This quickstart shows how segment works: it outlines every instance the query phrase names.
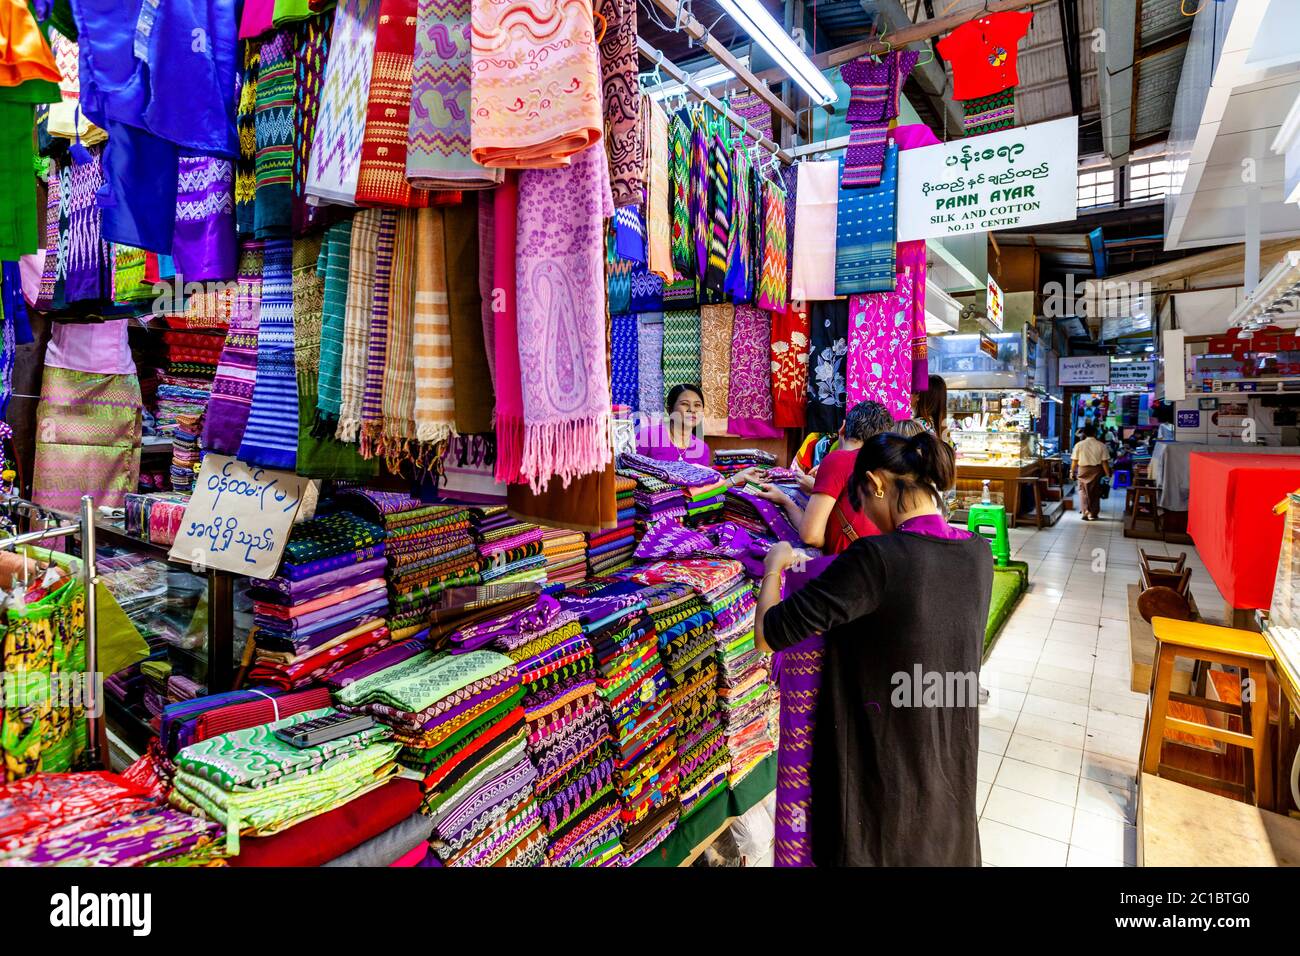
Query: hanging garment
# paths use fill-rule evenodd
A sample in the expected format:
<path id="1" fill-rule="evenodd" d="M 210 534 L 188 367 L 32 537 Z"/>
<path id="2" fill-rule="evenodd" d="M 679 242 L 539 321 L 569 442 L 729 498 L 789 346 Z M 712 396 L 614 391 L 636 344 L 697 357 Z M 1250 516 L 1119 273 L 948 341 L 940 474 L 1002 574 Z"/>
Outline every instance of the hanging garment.
<path id="1" fill-rule="evenodd" d="M 672 264 L 676 274 L 687 277 L 696 275 L 696 260 L 693 246 L 691 156 L 691 131 L 679 116 L 673 116 L 670 123 L 669 140 L 669 173 L 671 196 L 671 244 Z M 671 281 L 673 275 L 668 275 L 665 281 Z"/>
<path id="2" fill-rule="evenodd" d="M 663 308 L 663 298 L 664 282 L 661 277 L 642 268 L 634 268 L 631 275 L 629 305 L 628 311 L 636 313 L 645 312 L 660 312 Z"/>
<path id="3" fill-rule="evenodd" d="M 37 103 L 59 103 L 61 94 L 56 83 L 49 79 L 33 78 L 14 86 L 0 86 L 0 259 L 14 261 L 39 249 L 37 196 L 33 180 L 33 153 L 34 107 Z M 16 36 L 15 47 L 5 49 L 7 54 L 13 55 L 37 43 L 52 60 L 52 55 L 25 7 L 19 3 L 9 5 L 21 7 L 15 22 L 7 25 L 24 33 L 28 24 L 34 37 Z M 14 71 L 31 69 L 14 62 Z"/>
<path id="4" fill-rule="evenodd" d="M 579 154 L 567 170 L 527 171 L 520 176 L 518 234 L 518 297 L 519 345 L 525 419 L 524 451 L 521 470 L 536 493 L 555 475 L 566 485 L 574 478 L 603 469 L 610 456 L 610 416 L 602 271 L 604 220 L 614 214 L 608 181 L 608 168 L 599 150 Z"/>
<path id="5" fill-rule="evenodd" d="M 493 168 L 551 168 L 571 165 L 575 156 L 602 139 L 602 121 L 600 69 L 591 4 L 572 0 L 475 0 L 472 5 L 471 157 L 477 162 Z"/>
<path id="6" fill-rule="evenodd" d="M 350 252 L 353 224 L 351 218 L 330 226 L 326 232 L 317 269 L 324 282 L 322 302 L 322 321 L 315 419 L 322 426 L 315 430 L 332 437 L 337 429 L 341 396 L 340 391 L 348 290 Z"/>
<path id="7" fill-rule="evenodd" d="M 60 83 L 61 77 L 56 57 L 26 3 L 12 2 L 0 7 L 0 36 L 5 36 L 5 47 L 0 53 L 0 87 L 15 87 L 32 80 L 42 80 L 49 83 Z"/>
<path id="8" fill-rule="evenodd" d="M 735 211 L 733 206 L 735 181 L 730 156 L 720 135 L 715 134 L 712 141 L 709 190 L 711 230 L 707 266 L 703 284 L 707 302 L 723 302 L 728 262 L 728 248 Z"/>
<path id="9" fill-rule="evenodd" d="M 305 193 L 323 202 L 355 205 L 364 134 L 368 92 L 371 84 L 380 0 L 341 0 L 336 10 L 314 139 L 311 149 Z"/>
<path id="10" fill-rule="evenodd" d="M 495 401 L 483 335 L 477 270 L 479 259 L 477 244 L 477 203 L 464 203 L 447 207 L 445 215 L 448 298 L 453 356 L 456 426 L 458 432 L 465 435 L 491 433 Z"/>
<path id="11" fill-rule="evenodd" d="M 34 307 L 42 311 L 49 311 L 62 307 L 62 281 L 66 266 L 66 249 L 61 243 L 61 233 L 66 234 L 66 216 L 64 198 L 67 171 L 61 171 L 57 163 L 51 159 L 48 169 L 46 216 L 46 228 L 44 244 L 45 255 L 38 297 Z"/>
<path id="12" fill-rule="evenodd" d="M 791 300 L 797 302 L 833 299 L 836 294 L 836 230 L 839 171 L 839 162 L 831 161 L 805 162 L 798 165 L 797 195 L 791 198 L 797 202 L 793 243 L 790 250 L 793 267 L 789 293 Z"/>
<path id="13" fill-rule="evenodd" d="M 794 249 L 796 225 L 797 188 L 800 168 L 800 164 L 792 164 L 782 168 L 782 181 L 785 189 L 786 199 L 786 226 L 787 296 L 792 298 L 792 284 L 794 261 Z"/>
<path id="14" fill-rule="evenodd" d="M 513 173 L 505 173 L 503 183 L 493 194 L 493 272 L 491 278 L 495 294 L 494 299 L 493 348 L 497 373 L 497 402 L 495 422 L 497 445 L 495 477 L 498 482 L 513 483 L 519 481 L 523 446 L 524 418 L 518 337 L 516 250 L 518 223 L 518 176 Z"/>
<path id="15" fill-rule="evenodd" d="M 67 244 L 64 296 L 66 302 L 105 298 L 108 293 L 106 279 L 106 246 L 101 237 L 101 212 L 96 200 L 97 194 L 104 184 L 101 160 L 103 146 L 88 149 L 92 161 L 75 164 L 67 168 L 63 184 L 68 190 L 68 213 Z"/>
<path id="16" fill-rule="evenodd" d="M 771 316 L 766 312 L 751 306 L 738 305 L 735 309 L 732 343 L 728 401 L 727 406 L 730 433 L 744 437 L 781 437 L 783 433 L 773 425 L 773 414 L 771 362 Z"/>
<path id="17" fill-rule="evenodd" d="M 755 92 L 746 89 L 741 92 L 734 92 L 729 96 L 728 103 L 732 111 L 745 120 L 749 120 L 749 132 L 744 134 L 744 141 L 747 146 L 756 145 L 760 136 L 771 140 L 773 137 L 772 112 L 770 104 Z M 741 128 L 732 126 L 737 140 L 743 132 Z"/>
<path id="18" fill-rule="evenodd" d="M 800 428 L 804 427 L 807 396 L 809 349 L 809 319 L 807 309 L 792 306 L 772 314 L 771 345 L 771 376 L 774 414 L 772 423 L 779 428 Z"/>
<path id="19" fill-rule="evenodd" d="M 490 377 L 495 390 L 496 371 L 495 366 L 495 314 L 493 310 L 493 281 L 495 246 L 495 206 L 493 194 L 481 191 L 478 196 L 478 213 L 477 217 L 479 258 L 477 272 L 479 289 L 480 311 L 485 351 Z"/>
<path id="20" fill-rule="evenodd" d="M 703 110 L 694 110 L 691 115 L 690 164 L 690 199 L 689 214 L 695 257 L 695 265 L 690 275 L 697 277 L 702 285 L 708 269 L 709 246 L 712 234 L 712 216 L 710 206 L 711 155 Z"/>
<path id="21" fill-rule="evenodd" d="M 411 188 L 406 177 L 406 156 L 413 83 L 413 56 L 417 27 L 417 0 L 380 0 L 379 18 L 361 157 L 356 200 L 359 205 L 427 206 L 430 198 L 426 191 Z"/>
<path id="22" fill-rule="evenodd" d="M 929 376 L 928 363 L 928 342 L 926 330 L 926 311 L 927 247 L 923 239 L 896 243 L 896 267 L 899 273 L 911 269 L 914 279 L 914 293 L 911 306 L 912 348 L 912 391 L 918 393 L 928 389 Z M 890 131 L 890 139 L 901 152 L 938 144 L 939 140 L 926 124 L 911 124 L 897 127 Z"/>
<path id="23" fill-rule="evenodd" d="M 668 311 L 664 313 L 663 330 L 663 352 L 662 356 L 663 394 L 657 404 L 663 406 L 670 391 L 679 384 L 699 385 L 702 374 L 701 359 L 702 355 L 701 316 L 699 311 Z"/>
<path id="24" fill-rule="evenodd" d="M 646 225 L 648 240 L 648 268 L 666 282 L 673 277 L 672 233 L 672 215 L 670 207 L 670 164 L 668 116 L 660 105 L 647 95 L 643 99 L 642 110 L 647 119 L 647 158 Z"/>
<path id="25" fill-rule="evenodd" d="M 620 313 L 611 316 L 611 383 L 613 404 L 626 406 L 635 410 L 639 405 L 638 319 L 634 313 Z"/>
<path id="26" fill-rule="evenodd" d="M 898 274 L 896 288 L 893 292 L 851 296 L 849 303 L 849 330 L 846 378 L 846 404 L 851 407 L 862 401 L 873 401 L 884 405 L 897 420 L 911 417 L 912 356 L 912 308 L 914 296 L 913 275 L 909 270 Z"/>
<path id="27" fill-rule="evenodd" d="M 705 399 L 704 434 L 725 434 L 728 428 L 725 402 L 730 391 L 731 353 L 735 306 L 728 304 L 703 306 L 700 310 L 701 338 L 701 386 Z"/>
<path id="28" fill-rule="evenodd" d="M 313 16 L 298 28 L 294 57 L 294 95 L 293 186 L 291 229 L 296 236 L 308 231 L 319 219 L 319 208 L 306 202 L 306 186 L 317 121 L 321 106 L 324 83 L 324 74 L 334 22 L 334 9 L 320 16 Z"/>
<path id="29" fill-rule="evenodd" d="M 899 99 L 903 85 L 919 57 L 918 51 L 890 51 L 877 61 L 867 56 L 841 66 L 841 76 L 851 87 L 851 99 L 846 119 L 850 126 L 850 140 L 846 151 L 841 183 L 842 188 L 860 188 L 878 185 L 882 174 L 888 125 L 899 114 Z"/>
<path id="30" fill-rule="evenodd" d="M 645 266 L 647 262 L 647 247 L 645 226 L 639 210 L 636 206 L 627 206 L 616 209 L 612 225 L 615 250 L 615 254 L 620 258 L 629 262 L 636 266 Z"/>
<path id="31" fill-rule="evenodd" d="M 419 209 L 416 218 L 416 261 L 413 324 L 413 368 L 415 379 L 415 396 L 413 413 L 416 441 L 426 448 L 420 459 L 441 459 L 441 452 L 453 431 L 455 409 L 451 338 L 449 322 L 446 254 L 445 211 L 440 208 Z"/>
<path id="32" fill-rule="evenodd" d="M 977 18 L 961 25 L 937 42 L 938 53 L 953 67 L 953 97 L 960 101 L 974 100 L 993 95 L 1018 85 L 1017 65 L 1018 43 L 1026 35 L 1033 17 L 1032 10 L 997 13 Z"/>
<path id="33" fill-rule="evenodd" d="M 249 242 L 242 247 L 238 269 L 238 289 L 235 307 L 212 386 L 211 394 L 203 423 L 202 446 L 206 449 L 229 455 L 237 455 L 241 444 L 252 400 L 257 369 L 258 339 L 264 247 L 262 242 Z"/>
<path id="34" fill-rule="evenodd" d="M 637 407 L 642 414 L 660 414 L 664 413 L 665 395 L 662 362 L 664 343 L 664 316 L 662 312 L 638 314 L 638 378 L 639 396 Z"/>
<path id="35" fill-rule="evenodd" d="M 641 119 L 642 97 L 637 82 L 637 0 L 599 0 L 599 11 L 605 20 L 604 33 L 599 45 L 604 117 L 604 140 L 609 160 L 612 197 L 616 208 L 641 203 L 644 198 L 646 159 Z"/>
<path id="36" fill-rule="evenodd" d="M 788 301 L 787 286 L 787 248 L 786 198 L 783 188 L 772 182 L 762 182 L 761 208 L 762 212 L 762 248 L 761 271 L 756 302 L 758 306 L 774 313 L 784 312 Z"/>
<path id="37" fill-rule="evenodd" d="M 355 443 L 359 440 L 374 292 L 377 248 L 382 210 L 364 208 L 353 217 L 352 224 L 340 381 L 340 403 L 336 437 L 342 442 Z"/>
<path id="38" fill-rule="evenodd" d="M 399 472 L 401 462 L 415 460 L 411 443 L 416 439 L 414 415 L 415 390 L 414 347 L 414 300 L 417 245 L 415 211 L 403 209 L 397 217 L 388 317 L 388 338 L 382 387 L 382 454 L 392 472 Z"/>
<path id="39" fill-rule="evenodd" d="M 837 295 L 892 290 L 894 283 L 898 147 L 890 143 L 887 148 L 884 169 L 879 185 L 870 188 L 840 189 L 837 204 L 835 238 L 835 277 L 834 290 Z"/>
<path id="40" fill-rule="evenodd" d="M 316 17 L 317 13 L 326 8 L 333 6 L 333 0 L 321 3 L 312 3 L 307 0 L 274 0 L 272 19 L 273 25 L 277 27 L 298 22 Z"/>
<path id="41" fill-rule="evenodd" d="M 255 227 L 256 153 L 257 146 L 255 116 L 258 72 L 260 65 L 260 41 L 250 40 L 242 43 L 243 50 L 237 97 L 236 118 L 239 152 L 234 160 L 236 227 L 241 235 L 253 235 Z"/>
<path id="42" fill-rule="evenodd" d="M 413 186 L 431 189 L 484 189 L 501 182 L 501 171 L 483 168 L 470 157 L 471 0 L 420 0 L 414 61 L 406 175 Z"/>
<path id="43" fill-rule="evenodd" d="M 999 131 L 1015 127 L 1015 89 L 1011 88 L 985 97 L 963 101 L 963 135 L 968 137 Z"/>
<path id="44" fill-rule="evenodd" d="M 62 102 L 50 104 L 48 116 L 49 135 L 72 140 L 79 139 L 84 146 L 100 144 L 106 139 L 106 133 L 87 119 L 80 108 L 79 51 L 75 41 L 52 29 L 50 33 L 50 42 L 60 75 L 59 85 Z"/>
<path id="45" fill-rule="evenodd" d="M 811 305 L 809 321 L 811 342 L 808 364 L 808 394 L 805 427 L 810 431 L 828 433 L 837 431 L 845 416 L 845 370 L 847 350 L 848 316 L 848 304 L 846 300 L 836 300 L 829 302 L 816 302 Z"/>
<path id="46" fill-rule="evenodd" d="M 735 153 L 732 182 L 733 192 L 732 214 L 728 244 L 725 292 L 736 303 L 750 302 L 753 298 L 752 264 L 753 260 L 753 172 L 750 157 L 744 149 Z"/>
<path id="47" fill-rule="evenodd" d="M 141 436 L 141 391 L 135 374 L 101 374 L 60 368 L 46 364 L 36 416 L 36 441 L 32 480 L 33 503 L 72 514 L 79 513 L 81 495 L 91 494 L 97 507 L 122 507 L 126 494 L 136 490 L 138 484 Z"/>
<path id="48" fill-rule="evenodd" d="M 618 257 L 614 242 L 614 238 L 611 234 L 608 238 L 606 260 L 606 282 L 608 307 L 613 313 L 631 311 L 631 279 L 634 266 L 632 262 Z"/>
<path id="49" fill-rule="evenodd" d="M 389 334 L 389 309 L 392 292 L 392 276 L 393 256 L 397 227 L 397 210 L 382 209 L 376 247 L 376 260 L 362 404 L 360 442 L 362 455 L 367 458 L 375 457 L 377 444 L 382 431 L 382 399 Z"/>
<path id="50" fill-rule="evenodd" d="M 254 119 L 257 146 L 255 158 L 254 230 L 257 238 L 270 238 L 289 235 L 291 225 L 293 186 L 293 154 L 295 89 L 294 50 L 296 43 L 292 31 L 280 30 L 270 35 L 261 46 Z"/>
<path id="51" fill-rule="evenodd" d="M 253 39 L 273 29 L 274 5 L 274 0 L 245 0 L 239 27 L 239 39 Z"/>
<path id="52" fill-rule="evenodd" d="M 243 461 L 264 467 L 291 471 L 295 469 L 298 431 L 297 387 L 294 365 L 292 265 L 292 245 L 288 239 L 267 240 L 264 249 L 263 272 L 258 327 L 258 359 L 252 402 L 238 456 Z"/>
<path id="53" fill-rule="evenodd" d="M 234 222 L 233 167 L 231 160 L 206 157 L 181 157 L 179 161 L 178 194 L 172 255 L 175 269 L 183 276 L 184 282 L 221 282 L 233 280 L 236 273 L 236 234 Z"/>

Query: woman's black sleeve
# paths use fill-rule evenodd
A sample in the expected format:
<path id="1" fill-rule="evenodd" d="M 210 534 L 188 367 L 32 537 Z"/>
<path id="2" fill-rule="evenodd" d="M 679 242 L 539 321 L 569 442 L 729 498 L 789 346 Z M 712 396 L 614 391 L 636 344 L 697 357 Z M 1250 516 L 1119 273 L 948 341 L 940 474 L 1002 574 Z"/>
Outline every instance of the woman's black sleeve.
<path id="1" fill-rule="evenodd" d="M 795 645 L 815 633 L 822 633 L 871 613 L 879 606 L 888 585 L 885 565 L 878 548 L 869 537 L 855 542 L 832 562 L 822 574 L 796 593 L 769 609 L 763 619 L 763 640 L 776 651 Z"/>

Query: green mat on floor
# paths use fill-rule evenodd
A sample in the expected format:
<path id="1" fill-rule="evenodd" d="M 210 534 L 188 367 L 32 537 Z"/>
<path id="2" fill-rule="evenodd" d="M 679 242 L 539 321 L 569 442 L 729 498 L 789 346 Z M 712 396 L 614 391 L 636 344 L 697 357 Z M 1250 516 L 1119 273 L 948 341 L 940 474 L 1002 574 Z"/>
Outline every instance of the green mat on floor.
<path id="1" fill-rule="evenodd" d="M 1006 622 L 1019 599 L 1027 587 L 1028 579 L 1028 566 L 1023 562 L 1011 561 L 1007 567 L 995 569 L 992 592 L 984 642 L 984 650 L 988 649 L 1002 626 Z"/>

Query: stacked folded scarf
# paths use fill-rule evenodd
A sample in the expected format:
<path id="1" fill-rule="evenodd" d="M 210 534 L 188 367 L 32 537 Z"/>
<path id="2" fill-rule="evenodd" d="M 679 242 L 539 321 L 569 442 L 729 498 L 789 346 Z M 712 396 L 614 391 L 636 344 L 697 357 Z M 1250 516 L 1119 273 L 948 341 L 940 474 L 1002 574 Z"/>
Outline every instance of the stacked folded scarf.
<path id="1" fill-rule="evenodd" d="M 680 488 L 632 470 L 618 469 L 618 477 L 634 480 L 637 486 L 633 492 L 634 520 L 638 536 L 644 535 L 650 526 L 661 520 L 668 520 L 678 524 L 686 518 L 685 498 Z"/>
<path id="2" fill-rule="evenodd" d="M 533 581 L 545 584 L 547 580 L 546 571 L 548 562 L 543 550 L 543 529 L 536 525 L 519 521 L 509 515 L 504 506 L 484 506 L 470 509 L 471 530 L 482 566 L 481 576 L 483 583 L 511 583 Z"/>
<path id="3" fill-rule="evenodd" d="M 615 573 L 630 566 L 636 546 L 636 529 L 634 519 L 631 523 L 613 530 L 587 534 L 587 547 L 589 576 L 594 578 Z"/>
<path id="4" fill-rule="evenodd" d="M 180 810 L 209 818 L 225 826 L 227 851 L 238 854 L 241 836 L 263 836 L 275 833 L 335 808 L 379 786 L 399 771 L 395 758 L 399 749 L 387 728 L 379 724 L 355 734 L 311 747 L 296 747 L 278 738 L 273 731 L 337 712 L 330 707 L 302 712 L 275 722 L 222 734 L 184 748 L 176 755 L 176 776 L 170 802 Z"/>
<path id="5" fill-rule="evenodd" d="M 635 582 L 607 580 L 565 592 L 560 604 L 578 615 L 595 655 L 596 687 L 609 710 L 610 728 L 615 742 L 614 779 L 619 799 L 624 862 L 631 865 L 657 847 L 676 826 L 679 811 L 677 738 L 668 675 L 660 659 L 657 634 L 640 588 Z"/>
<path id="6" fill-rule="evenodd" d="M 523 701 L 524 693 L 515 664 L 509 657 L 485 649 L 459 654 L 426 650 L 349 683 L 335 694 L 342 707 L 355 712 L 369 713 L 390 726 L 396 739 L 404 745 L 401 761 L 424 776 L 425 794 L 422 811 L 433 822 L 431 845 L 444 866 L 493 865 L 509 855 L 516 866 L 535 866 L 544 856 L 545 842 L 537 838 L 540 819 L 533 792 L 537 773 L 527 756 Z"/>
<path id="7" fill-rule="evenodd" d="M 542 538 L 542 553 L 546 559 L 546 581 L 550 584 L 573 584 L 585 579 L 587 572 L 587 536 L 582 532 L 570 531 L 563 529 L 543 529 Z"/>
<path id="8" fill-rule="evenodd" d="M 713 457 L 713 467 L 723 475 L 731 475 L 750 467 L 769 468 L 776 464 L 776 458 L 772 453 L 756 449 L 731 449 L 715 451 Z"/>
<path id="9" fill-rule="evenodd" d="M 637 454 L 624 453 L 619 456 L 618 467 L 640 475 L 647 475 L 673 486 L 685 488 L 716 483 L 721 477 L 719 473 L 709 468 L 685 462 L 661 461 Z"/>
<path id="10" fill-rule="evenodd" d="M 715 616 L 716 628 L 715 639 L 719 668 L 718 692 L 730 759 L 729 781 L 733 787 L 774 750 L 769 724 L 769 711 L 773 694 L 770 678 L 770 656 L 757 651 L 754 639 L 755 596 L 751 585 L 742 577 L 732 585 L 719 587 L 707 597 Z"/>
<path id="11" fill-rule="evenodd" d="M 684 491 L 688 523 L 694 525 L 721 521 L 728 484 L 724 478 L 716 481 L 687 487 Z"/>
<path id="12" fill-rule="evenodd" d="M 172 433 L 173 451 L 170 472 L 172 487 L 175 492 L 188 494 L 193 491 L 195 481 L 201 464 L 200 457 L 199 439 L 202 431 L 203 414 L 179 413 L 176 416 L 176 425 Z"/>
<path id="13" fill-rule="evenodd" d="M 536 602 L 503 617 L 469 625 L 450 635 L 456 652 L 470 652 L 484 646 L 513 659 L 522 687 L 527 754 L 537 773 L 533 788 L 545 838 L 545 854 L 552 866 L 593 866 L 614 864 L 621 856 L 619 809 L 613 790 L 614 753 L 606 710 L 596 690 L 593 652 L 577 614 L 562 609 L 555 599 L 545 595 Z"/>
<path id="14" fill-rule="evenodd" d="M 119 819 L 150 810 L 158 803 L 147 791 L 119 775 L 100 771 L 70 773 L 39 773 L 0 785 L 0 806 L 5 809 L 0 815 L 0 865 L 11 865 L 37 851 L 43 844 L 63 842 L 81 833 L 96 830 Z"/>
<path id="15" fill-rule="evenodd" d="M 285 692 L 278 690 L 240 690 L 221 693 L 169 704 L 161 715 L 158 738 L 165 754 L 172 758 L 182 748 L 220 734 L 255 726 L 305 711 L 330 706 L 330 694 L 325 688 L 312 688 L 301 691 Z"/>
<path id="16" fill-rule="evenodd" d="M 752 534 L 769 540 L 784 541 L 796 547 L 802 547 L 802 540 L 797 529 L 791 523 L 782 508 L 774 503 L 746 492 L 742 489 L 732 488 L 726 494 L 722 518 L 740 525 Z M 800 496 L 796 486 L 782 486 L 799 504 L 806 504 L 806 496 Z"/>

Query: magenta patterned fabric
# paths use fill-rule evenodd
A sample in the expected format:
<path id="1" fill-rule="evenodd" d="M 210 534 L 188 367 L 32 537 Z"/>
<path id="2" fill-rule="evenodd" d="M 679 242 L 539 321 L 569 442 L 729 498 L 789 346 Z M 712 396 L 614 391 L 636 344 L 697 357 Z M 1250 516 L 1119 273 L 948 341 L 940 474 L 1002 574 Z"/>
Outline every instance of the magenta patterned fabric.
<path id="1" fill-rule="evenodd" d="M 851 296 L 849 306 L 849 334 L 847 368 L 847 404 L 849 408 L 862 401 L 874 401 L 885 405 L 897 421 L 911 417 L 910 397 L 913 383 L 912 350 L 913 332 L 914 272 L 907 270 L 897 273 L 895 292 Z"/>
<path id="2" fill-rule="evenodd" d="M 771 318 L 769 313 L 753 306 L 737 305 L 734 312 L 728 403 L 729 430 L 735 435 L 743 437 L 780 437 L 785 433 L 773 425 L 774 411 L 771 388 L 771 363 L 770 352 Z"/>
<path id="3" fill-rule="evenodd" d="M 661 520 L 652 523 L 636 547 L 635 558 L 641 561 L 686 557 L 711 548 L 713 543 L 708 537 L 700 532 L 682 525 L 673 520 Z"/>

